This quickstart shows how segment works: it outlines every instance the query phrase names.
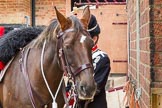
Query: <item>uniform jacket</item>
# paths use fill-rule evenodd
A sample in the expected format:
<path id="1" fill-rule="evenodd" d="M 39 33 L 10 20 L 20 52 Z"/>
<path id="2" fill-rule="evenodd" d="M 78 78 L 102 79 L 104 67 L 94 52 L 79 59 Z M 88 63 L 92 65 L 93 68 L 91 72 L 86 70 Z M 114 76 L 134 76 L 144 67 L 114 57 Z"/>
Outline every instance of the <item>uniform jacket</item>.
<path id="1" fill-rule="evenodd" d="M 92 52 L 93 65 L 94 69 L 94 78 L 97 84 L 97 91 L 103 92 L 105 91 L 105 87 L 108 77 L 111 67 L 110 69 L 110 60 L 108 56 L 105 52 L 102 51 L 97 48 L 97 45 L 93 47 Z"/>
<path id="2" fill-rule="evenodd" d="M 106 98 L 105 87 L 108 77 L 110 70 L 110 60 L 108 56 L 105 52 L 102 51 L 97 48 L 97 45 L 93 47 L 92 52 L 93 65 L 94 69 L 94 78 L 97 84 L 97 91 L 95 97 L 94 95 L 94 100 L 88 104 L 87 108 L 107 108 L 107 102 Z M 79 108 L 84 108 L 85 104 L 86 101 L 80 101 L 80 105 Z"/>

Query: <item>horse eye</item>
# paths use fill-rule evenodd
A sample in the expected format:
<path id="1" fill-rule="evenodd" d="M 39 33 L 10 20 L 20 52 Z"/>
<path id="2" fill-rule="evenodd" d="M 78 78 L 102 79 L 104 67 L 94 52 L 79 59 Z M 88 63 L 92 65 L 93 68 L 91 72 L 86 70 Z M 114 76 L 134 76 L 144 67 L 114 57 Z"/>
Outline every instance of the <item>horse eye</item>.
<path id="1" fill-rule="evenodd" d="M 71 48 L 70 45 L 65 45 L 64 48 L 66 49 L 70 49 Z"/>

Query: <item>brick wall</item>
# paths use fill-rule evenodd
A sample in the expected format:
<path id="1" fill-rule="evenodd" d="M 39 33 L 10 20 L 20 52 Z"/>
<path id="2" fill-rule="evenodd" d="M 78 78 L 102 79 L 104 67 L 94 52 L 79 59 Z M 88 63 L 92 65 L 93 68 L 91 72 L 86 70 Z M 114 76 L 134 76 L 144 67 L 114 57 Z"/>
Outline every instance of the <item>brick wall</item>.
<path id="1" fill-rule="evenodd" d="M 30 0 L 0 0 L 0 23 L 3 24 L 25 24 L 25 18 L 23 17 L 28 16 L 32 15 L 31 14 L 30 8 L 31 10 L 30 4 Z"/>
<path id="2" fill-rule="evenodd" d="M 152 78 L 153 82 L 152 87 L 155 88 L 162 88 L 162 8 L 161 4 L 162 6 L 162 1 L 160 0 L 153 0 L 151 3 L 150 20 L 151 20 L 150 24 L 151 30 L 151 37 L 153 38 L 152 45 L 152 62 L 153 66 L 152 71 Z"/>
<path id="3" fill-rule="evenodd" d="M 0 0 L 0 24 L 24 24 L 26 23 L 25 16 L 29 16 L 30 18 L 30 24 L 32 23 L 31 18 L 31 0 Z M 48 25 L 48 24 L 55 16 L 54 6 L 56 6 L 59 11 L 65 15 L 66 13 L 66 0 L 35 0 L 35 25 Z M 70 7 L 70 3 L 69 1 L 69 5 Z"/>
<path id="4" fill-rule="evenodd" d="M 130 61 L 128 70 L 131 77 L 136 81 L 136 85 L 137 84 L 139 80 L 139 86 L 136 88 L 142 88 L 142 94 L 140 100 L 140 104 L 141 108 L 148 108 L 152 107 L 154 108 L 151 104 L 151 89 L 154 88 L 162 88 L 162 37 L 162 9 L 161 4 L 162 6 L 162 1 L 160 0 L 140 0 L 140 8 L 139 33 L 139 41 L 137 40 L 137 19 L 136 15 L 137 9 L 136 0 L 129 0 L 127 5 L 129 26 L 128 32 L 130 40 L 129 42 L 130 44 L 130 48 L 129 50 L 130 54 L 129 59 Z M 138 48 L 138 43 L 139 42 L 139 51 Z M 139 59 L 137 55 L 137 54 L 139 54 Z M 137 61 L 137 60 L 139 60 L 139 65 Z M 138 81 L 138 77 L 139 75 L 139 79 Z"/>
<path id="5" fill-rule="evenodd" d="M 151 44 L 150 28 L 150 9 L 149 0 L 139 0 L 139 14 L 138 17 L 137 18 L 137 0 L 128 0 L 127 8 L 128 12 L 128 21 L 129 23 L 128 28 L 129 44 L 129 61 L 128 72 L 130 77 L 131 75 L 131 80 L 135 80 L 136 88 L 141 88 L 142 92 L 142 94 L 139 101 L 140 105 L 141 108 L 150 108 L 150 85 L 151 81 L 150 77 L 151 73 L 150 71 L 151 69 L 151 65 L 152 65 L 150 61 L 151 61 L 150 57 L 151 51 L 152 49 L 150 48 Z M 138 22 L 138 18 L 139 17 L 139 24 Z"/>
<path id="6" fill-rule="evenodd" d="M 56 6 L 59 11 L 65 15 L 66 11 L 66 1 L 64 0 L 36 0 L 36 25 L 48 25 L 50 21 L 51 20 L 55 18 L 55 13 L 54 6 Z"/>

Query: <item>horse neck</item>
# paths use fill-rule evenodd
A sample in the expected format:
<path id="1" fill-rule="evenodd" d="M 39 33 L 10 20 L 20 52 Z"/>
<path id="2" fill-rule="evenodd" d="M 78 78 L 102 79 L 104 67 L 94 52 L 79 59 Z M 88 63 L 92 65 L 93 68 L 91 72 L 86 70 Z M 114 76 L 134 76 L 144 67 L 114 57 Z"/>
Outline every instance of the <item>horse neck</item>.
<path id="1" fill-rule="evenodd" d="M 46 43 L 46 45 L 44 55 L 43 64 L 44 64 L 43 68 L 44 72 L 46 75 L 46 77 L 48 81 L 48 83 L 50 87 L 54 94 L 55 94 L 57 89 L 62 77 L 63 73 L 60 68 L 59 63 L 59 59 L 57 51 L 56 43 L 55 41 L 53 42 L 54 41 L 50 41 Z"/>
<path id="2" fill-rule="evenodd" d="M 55 71 L 56 70 L 60 72 L 58 73 L 62 73 L 60 71 L 61 71 L 59 63 L 59 57 L 57 52 L 59 52 L 57 50 L 56 41 L 47 41 L 46 45 L 45 46 L 44 53 L 43 51 L 44 54 L 43 60 L 43 64 L 47 64 L 44 66 L 44 69 L 48 71 L 48 70 L 52 72 L 52 73 L 55 73 L 51 71 L 53 70 L 52 69 Z M 48 65 L 47 67 L 45 66 Z M 43 48 L 41 49 L 43 50 Z"/>

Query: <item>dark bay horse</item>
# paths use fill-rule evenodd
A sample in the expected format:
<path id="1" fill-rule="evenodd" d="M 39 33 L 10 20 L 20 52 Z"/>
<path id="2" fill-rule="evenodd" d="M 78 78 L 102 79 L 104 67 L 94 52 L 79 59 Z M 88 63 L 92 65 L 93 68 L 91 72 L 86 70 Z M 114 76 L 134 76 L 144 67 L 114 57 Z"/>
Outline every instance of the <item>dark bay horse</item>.
<path id="1" fill-rule="evenodd" d="M 34 40 L 31 42 L 16 55 L 11 63 L 7 69 L 5 76 L 0 84 L 0 106 L 3 108 L 52 108 L 51 104 L 54 99 L 52 96 L 56 94 L 57 90 L 59 87 L 64 72 L 68 72 L 74 79 L 77 92 L 79 99 L 92 99 L 95 93 L 96 89 L 96 85 L 93 77 L 92 58 L 91 49 L 94 43 L 93 42 L 87 31 L 86 31 L 90 16 L 89 8 L 86 8 L 81 19 L 77 19 L 74 15 L 67 18 L 63 15 L 55 8 L 56 12 L 57 20 L 53 20 L 49 26 Z M 62 95 L 58 95 L 58 97 L 55 97 L 58 104 L 58 108 L 63 108 L 63 100 L 58 99 L 63 99 Z"/>

